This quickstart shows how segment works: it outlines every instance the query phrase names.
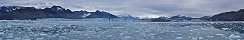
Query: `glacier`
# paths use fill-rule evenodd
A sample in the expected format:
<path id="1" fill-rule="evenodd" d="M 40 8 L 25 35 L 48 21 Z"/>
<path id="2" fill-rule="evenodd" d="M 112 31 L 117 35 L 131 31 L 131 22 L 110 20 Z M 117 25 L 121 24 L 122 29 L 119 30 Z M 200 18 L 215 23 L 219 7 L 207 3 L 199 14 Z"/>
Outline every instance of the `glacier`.
<path id="1" fill-rule="evenodd" d="M 227 22 L 223 21 L 215 22 L 148 22 L 137 20 L 127 20 L 115 19 L 111 20 L 105 19 L 96 19 L 98 20 L 90 19 L 66 19 L 59 18 L 55 19 L 49 19 L 29 20 L 0 20 L 0 40 L 244 40 L 244 34 L 242 33 L 244 22 L 240 21 L 231 21 Z"/>

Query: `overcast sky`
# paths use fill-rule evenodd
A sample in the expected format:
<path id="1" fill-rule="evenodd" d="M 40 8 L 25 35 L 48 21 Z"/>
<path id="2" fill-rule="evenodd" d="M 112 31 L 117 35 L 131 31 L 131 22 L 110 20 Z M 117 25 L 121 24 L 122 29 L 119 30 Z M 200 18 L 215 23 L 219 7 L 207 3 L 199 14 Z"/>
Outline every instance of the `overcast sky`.
<path id="1" fill-rule="evenodd" d="M 96 10 L 100 10 L 104 11 L 109 12 L 116 15 L 130 15 L 142 17 L 152 17 L 167 16 L 182 15 L 194 17 L 209 16 L 220 13 L 225 12 L 238 10 L 244 8 L 244 0 L 0 0 L 0 6 L 32 6 L 42 8 L 46 7 L 50 7 L 54 5 L 62 6 L 62 7 L 73 10 L 73 11 L 82 10 L 92 11 Z"/>

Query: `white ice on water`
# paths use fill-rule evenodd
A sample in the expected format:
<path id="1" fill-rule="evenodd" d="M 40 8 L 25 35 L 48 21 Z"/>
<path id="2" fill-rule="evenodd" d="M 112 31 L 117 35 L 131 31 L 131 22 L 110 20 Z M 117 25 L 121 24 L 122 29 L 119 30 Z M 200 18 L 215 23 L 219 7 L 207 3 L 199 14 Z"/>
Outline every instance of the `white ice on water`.
<path id="1" fill-rule="evenodd" d="M 100 22 L 90 22 L 91 20 L 85 23 L 86 19 L 82 20 L 74 20 L 66 19 L 64 20 L 55 20 L 57 21 L 49 20 L 1 20 L 0 23 L 0 39 L 5 40 L 11 39 L 12 40 L 59 40 L 229 40 L 236 39 L 243 40 L 243 36 L 244 36 L 242 33 L 238 33 L 235 31 L 225 31 L 228 30 L 232 30 L 229 28 L 220 28 L 218 29 L 213 26 L 215 24 L 219 24 L 232 23 L 241 23 L 239 22 L 130 22 L 119 22 L 111 21 L 113 22 L 108 21 Z M 98 19 L 99 21 L 103 20 L 107 20 L 105 19 Z M 227 26 L 231 24 L 226 24 Z"/>
<path id="2" fill-rule="evenodd" d="M 239 35 L 238 35 L 233 34 L 229 35 L 230 40 L 233 40 L 243 38 Z"/>
<path id="3" fill-rule="evenodd" d="M 182 39 L 184 37 L 177 37 L 174 39 Z"/>

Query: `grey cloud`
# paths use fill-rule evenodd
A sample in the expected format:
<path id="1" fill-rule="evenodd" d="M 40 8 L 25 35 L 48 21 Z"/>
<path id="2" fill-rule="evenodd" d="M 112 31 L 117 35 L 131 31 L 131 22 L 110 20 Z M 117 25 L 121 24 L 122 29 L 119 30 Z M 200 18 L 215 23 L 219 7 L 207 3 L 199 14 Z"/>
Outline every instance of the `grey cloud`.
<path id="1" fill-rule="evenodd" d="M 0 0 L 0 6 L 9 6 L 13 5 L 20 6 L 31 6 L 43 8 L 44 7 L 50 7 L 54 5 L 59 5 L 72 10 L 86 10 L 90 11 L 95 10 L 101 10 L 110 12 L 117 15 L 124 15 L 129 14 L 142 17 L 148 17 L 146 16 L 152 17 L 165 16 L 182 15 L 197 17 L 206 16 L 217 14 L 223 12 L 229 11 L 236 10 L 243 8 L 244 8 L 244 0 Z"/>

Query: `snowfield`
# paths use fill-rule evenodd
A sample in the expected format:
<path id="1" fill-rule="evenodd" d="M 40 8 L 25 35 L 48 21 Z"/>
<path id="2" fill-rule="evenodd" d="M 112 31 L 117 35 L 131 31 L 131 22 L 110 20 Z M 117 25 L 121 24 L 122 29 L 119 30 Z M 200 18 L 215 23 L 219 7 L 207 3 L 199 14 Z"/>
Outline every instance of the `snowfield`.
<path id="1" fill-rule="evenodd" d="M 244 40 L 243 29 L 244 31 L 244 22 L 111 22 L 107 21 L 103 22 L 104 21 L 99 22 L 95 22 L 75 21 L 55 21 L 45 20 L 47 21 L 39 20 L 1 20 L 0 23 L 0 39 L 3 40 L 9 40 L 7 39 L 14 40 Z"/>

